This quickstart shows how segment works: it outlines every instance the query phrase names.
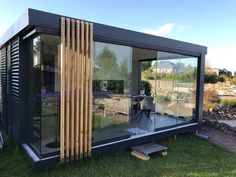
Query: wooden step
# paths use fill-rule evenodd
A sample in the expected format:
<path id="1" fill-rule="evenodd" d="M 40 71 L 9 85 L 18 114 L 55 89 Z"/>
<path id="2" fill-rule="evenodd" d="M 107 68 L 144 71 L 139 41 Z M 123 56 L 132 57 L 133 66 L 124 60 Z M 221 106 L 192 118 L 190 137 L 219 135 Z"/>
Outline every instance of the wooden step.
<path id="1" fill-rule="evenodd" d="M 158 152 L 162 152 L 167 150 L 169 148 L 164 146 L 163 146 L 156 143 L 147 143 L 149 144 L 145 144 L 132 147 L 132 150 L 135 150 L 144 154 L 147 156 L 150 154 Z"/>
<path id="2" fill-rule="evenodd" d="M 146 156 L 146 155 L 135 150 L 134 149 L 131 153 L 132 155 L 142 160 L 146 160 L 144 161 L 149 160 L 150 160 L 150 156 Z"/>
<path id="3" fill-rule="evenodd" d="M 136 157 L 142 160 L 149 160 L 150 158 L 150 156 L 148 155 L 159 152 L 162 156 L 166 156 L 167 155 L 167 151 L 168 147 L 163 146 L 156 143 L 147 143 L 149 144 L 145 144 L 137 146 L 132 147 L 132 150 L 131 154 Z"/>

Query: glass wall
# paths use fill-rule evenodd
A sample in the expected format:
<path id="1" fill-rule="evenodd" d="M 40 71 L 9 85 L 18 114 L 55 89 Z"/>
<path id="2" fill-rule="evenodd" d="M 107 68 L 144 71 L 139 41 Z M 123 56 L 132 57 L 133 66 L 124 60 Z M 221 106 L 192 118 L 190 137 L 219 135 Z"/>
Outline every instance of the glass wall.
<path id="1" fill-rule="evenodd" d="M 177 54 L 137 48 L 100 42 L 94 42 L 93 85 L 93 108 L 92 140 L 93 146 L 101 144 L 147 134 L 161 129 L 186 123 L 192 122 L 195 118 L 197 69 L 197 58 L 189 56 Z M 29 79 L 29 115 L 28 140 L 32 147 L 42 156 L 49 154 L 58 152 L 59 148 L 59 102 L 60 82 L 58 52 L 60 43 L 60 37 L 56 36 L 42 34 L 32 39 L 31 45 L 32 57 Z"/>
<path id="2" fill-rule="evenodd" d="M 38 92 L 39 94 L 41 90 L 40 84 L 41 86 L 40 73 L 40 36 L 33 38 L 33 41 L 32 46 L 29 47 L 33 49 L 32 55 L 33 53 L 33 58 L 31 64 L 32 62 L 32 68 L 30 76 L 30 86 L 29 88 L 30 92 L 29 105 L 30 109 L 29 122 L 28 131 L 29 140 L 32 146 L 40 153 L 41 144 L 41 97 L 35 96 Z"/>
<path id="3" fill-rule="evenodd" d="M 32 76 L 29 82 L 32 87 L 31 93 L 31 97 L 29 101 L 29 106 L 31 109 L 31 116 L 29 116 L 30 121 L 31 125 L 29 126 L 31 134 L 30 140 L 29 140 L 31 144 L 38 153 L 42 156 L 46 154 L 55 152 L 59 150 L 59 93 L 60 89 L 59 76 L 58 51 L 58 47 L 60 43 L 60 38 L 56 36 L 41 34 L 43 35 L 38 36 L 33 39 L 33 49 L 32 68 L 33 68 L 31 72 Z"/>
<path id="4" fill-rule="evenodd" d="M 157 51 L 104 43 L 99 42 L 95 42 L 94 49 L 93 90 L 93 144 L 95 145 L 127 138 L 138 135 L 144 135 L 165 128 L 192 122 L 195 117 L 195 109 L 197 70 L 197 58 L 178 54 Z"/>
<path id="5" fill-rule="evenodd" d="M 99 144 L 112 141 L 130 137 L 130 132 L 127 131 L 127 126 L 130 120 L 130 114 L 131 104 L 130 100 L 131 92 L 131 78 L 132 70 L 131 66 L 132 58 L 132 52 L 131 47 L 98 42 L 94 42 L 94 55 L 93 78 L 93 140 L 93 144 Z"/>
<path id="6" fill-rule="evenodd" d="M 169 126 L 173 126 L 193 121 L 195 118 L 195 112 L 196 102 L 195 104 L 196 96 L 197 67 L 197 58 L 189 56 L 171 53 L 163 52 L 157 52 L 157 57 L 158 58 L 140 62 L 142 70 L 141 71 L 141 79 L 151 84 L 151 94 L 154 98 L 154 103 L 155 109 L 153 110 L 155 114 L 153 118 L 154 129 L 155 131 Z"/>

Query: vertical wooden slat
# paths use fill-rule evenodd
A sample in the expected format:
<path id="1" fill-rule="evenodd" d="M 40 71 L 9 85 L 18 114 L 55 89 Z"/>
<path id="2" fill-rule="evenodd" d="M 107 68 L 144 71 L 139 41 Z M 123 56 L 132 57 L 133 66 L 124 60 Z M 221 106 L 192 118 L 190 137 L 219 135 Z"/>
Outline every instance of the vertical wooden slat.
<path id="1" fill-rule="evenodd" d="M 64 16 L 61 20 L 61 58 L 60 62 L 61 70 L 61 98 L 60 123 L 61 121 L 60 130 L 60 134 L 61 138 L 60 149 L 61 162 L 72 160 L 88 156 L 90 156 L 92 139 L 92 76 L 93 38 L 93 25 L 87 22 L 66 18 L 66 23 Z"/>
<path id="2" fill-rule="evenodd" d="M 83 120 L 84 114 L 83 115 L 84 111 L 84 82 L 83 84 L 84 76 L 84 54 L 83 56 L 84 52 L 84 22 L 81 22 L 81 50 L 80 48 L 81 54 L 80 52 L 81 68 L 80 66 L 81 73 L 80 71 L 81 76 L 80 81 L 81 83 L 80 98 L 81 96 L 80 101 L 80 111 L 81 109 L 80 114 L 80 157 L 83 157 L 83 145 L 84 139 L 83 135 L 84 133 L 83 122 L 84 124 Z"/>
<path id="3" fill-rule="evenodd" d="M 64 155 L 65 151 L 64 142 L 65 141 L 64 139 L 65 131 L 64 133 L 65 127 L 64 128 L 65 113 L 65 109 L 64 111 L 65 103 L 64 105 L 65 101 L 65 19 L 63 16 L 61 19 L 61 45 L 60 50 L 61 48 L 60 59 L 60 63 L 61 68 L 59 69 L 61 70 L 60 77 L 61 75 L 60 88 L 61 92 L 60 99 L 60 157 L 61 163 L 64 162 Z"/>
<path id="4" fill-rule="evenodd" d="M 90 24 L 89 43 L 89 60 L 90 64 L 89 62 L 90 67 L 89 65 L 90 70 L 89 75 L 90 73 L 89 78 L 90 79 L 89 86 L 89 92 L 90 90 L 89 97 L 89 110 L 88 108 L 89 113 L 88 124 L 88 154 L 90 157 L 91 153 L 92 136 L 92 101 L 93 97 L 92 92 L 92 74 L 93 60 L 92 62 L 93 54 L 93 24 Z"/>
<path id="5" fill-rule="evenodd" d="M 75 70 L 76 82 L 76 111 L 75 120 L 76 118 L 75 125 L 75 136 L 76 146 L 76 150 L 75 155 L 76 153 L 76 159 L 78 159 L 79 153 L 79 115 L 80 111 L 79 102 L 80 94 L 79 96 L 80 84 L 80 75 L 79 71 L 80 61 L 80 21 L 77 20 L 76 23 L 76 60 L 75 64 L 76 68 Z"/>
<path id="6" fill-rule="evenodd" d="M 88 89 L 88 24 L 89 23 L 85 22 L 85 49 L 84 53 L 85 67 L 84 74 L 85 78 L 84 83 L 85 83 L 84 96 L 85 97 L 84 102 L 85 107 L 84 110 L 85 113 L 84 118 L 84 155 L 87 156 L 87 147 L 88 149 L 87 143 L 88 127 L 87 128 L 88 118 L 88 92 L 89 94 Z"/>
<path id="7" fill-rule="evenodd" d="M 70 140 L 70 134 L 69 130 L 70 126 L 69 127 L 70 123 L 70 79 L 69 81 L 70 75 L 70 19 L 68 18 L 66 19 L 67 25 L 67 31 L 66 40 L 67 38 L 66 47 L 67 51 L 66 62 L 66 159 L 68 162 L 70 155 L 69 151 L 70 147 L 70 143 L 69 138 Z"/>
<path id="8" fill-rule="evenodd" d="M 74 157 L 74 146 L 75 142 L 74 135 L 74 125 L 75 127 L 74 118 L 74 87 L 75 83 L 74 74 L 74 64 L 75 66 L 74 60 L 75 54 L 74 56 L 75 50 L 75 22 L 72 18 L 71 22 L 72 26 L 71 37 L 72 44 L 71 57 L 70 68 L 71 76 L 70 80 L 71 84 L 71 90 L 70 107 L 71 112 L 70 129 L 70 133 L 71 151 L 71 155 L 70 153 L 72 160 Z"/>

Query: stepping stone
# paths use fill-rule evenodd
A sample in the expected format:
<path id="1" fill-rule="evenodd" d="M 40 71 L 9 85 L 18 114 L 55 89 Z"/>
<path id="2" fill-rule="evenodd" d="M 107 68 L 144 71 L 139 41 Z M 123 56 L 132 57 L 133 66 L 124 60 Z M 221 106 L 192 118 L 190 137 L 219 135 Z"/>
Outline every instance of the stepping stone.
<path id="1" fill-rule="evenodd" d="M 136 157 L 142 160 L 149 160 L 150 158 L 150 156 L 149 155 L 154 153 L 161 152 L 159 153 L 163 156 L 166 156 L 167 155 L 167 151 L 168 147 L 163 146 L 156 143 L 147 143 L 149 144 L 145 144 L 132 147 L 132 151 L 131 154 Z"/>

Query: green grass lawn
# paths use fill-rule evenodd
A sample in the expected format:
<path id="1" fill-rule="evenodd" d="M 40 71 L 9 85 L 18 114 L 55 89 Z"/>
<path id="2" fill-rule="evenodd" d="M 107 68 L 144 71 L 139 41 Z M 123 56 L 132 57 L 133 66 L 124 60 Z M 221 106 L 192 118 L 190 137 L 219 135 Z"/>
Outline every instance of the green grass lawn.
<path id="1" fill-rule="evenodd" d="M 11 143 L 7 143 L 7 145 L 3 151 L 0 151 L 0 176 L 7 177 L 21 177 L 33 176 L 68 177 L 78 176 L 80 177 L 87 176 L 96 177 L 100 176 L 103 177 L 107 176 L 122 177 L 129 177 L 138 176 L 142 177 L 163 176 L 197 176 L 211 177 L 218 176 L 236 176 L 236 154 L 230 153 L 204 140 L 196 138 L 195 136 L 189 135 L 181 135 L 176 138 L 172 137 L 158 142 L 169 147 L 168 156 L 164 157 L 156 154 L 152 155 L 150 161 L 142 161 L 131 156 L 129 151 L 125 150 L 101 156 L 94 157 L 72 163 L 42 172 L 34 172 L 29 166 L 26 158 L 19 149 L 15 148 Z"/>

